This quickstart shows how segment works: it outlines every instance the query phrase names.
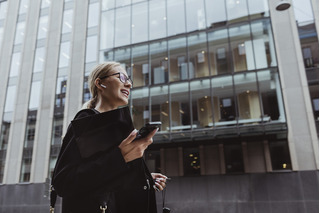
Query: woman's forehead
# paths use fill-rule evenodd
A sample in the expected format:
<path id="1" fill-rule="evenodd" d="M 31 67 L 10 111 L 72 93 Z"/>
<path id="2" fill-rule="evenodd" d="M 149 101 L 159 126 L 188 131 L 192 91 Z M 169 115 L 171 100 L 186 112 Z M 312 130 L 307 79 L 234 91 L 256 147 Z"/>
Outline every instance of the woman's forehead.
<path id="1" fill-rule="evenodd" d="M 125 69 L 121 66 L 119 66 L 115 67 L 112 71 L 112 73 L 115 73 L 120 72 L 126 75 L 127 75 L 127 73 Z"/>

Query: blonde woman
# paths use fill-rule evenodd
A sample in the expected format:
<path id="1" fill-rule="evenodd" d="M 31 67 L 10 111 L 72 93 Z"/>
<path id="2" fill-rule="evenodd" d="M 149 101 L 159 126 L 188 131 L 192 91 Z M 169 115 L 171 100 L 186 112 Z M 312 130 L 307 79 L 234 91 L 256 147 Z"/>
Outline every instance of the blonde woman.
<path id="1" fill-rule="evenodd" d="M 56 165 L 52 179 L 54 190 L 63 198 L 62 213 L 82 212 L 91 213 L 99 212 L 122 213 L 134 212 L 145 213 L 156 213 L 155 190 L 163 190 L 166 184 L 167 177 L 158 173 L 150 174 L 142 157 L 147 147 L 153 142 L 152 137 L 156 134 L 157 129 L 151 132 L 147 137 L 135 140 L 137 132 L 133 127 L 128 107 L 119 107 L 127 105 L 131 88 L 133 83 L 124 69 L 117 62 L 107 62 L 96 66 L 91 73 L 88 81 L 92 99 L 86 104 L 88 109 L 81 110 L 72 121 L 64 138 L 62 146 Z"/>

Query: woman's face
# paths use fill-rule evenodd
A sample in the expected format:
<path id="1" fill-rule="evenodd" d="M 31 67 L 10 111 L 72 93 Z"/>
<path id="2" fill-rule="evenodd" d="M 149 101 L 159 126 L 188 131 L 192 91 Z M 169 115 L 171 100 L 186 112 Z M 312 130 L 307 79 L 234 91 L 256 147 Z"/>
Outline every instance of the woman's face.
<path id="1" fill-rule="evenodd" d="M 106 88 L 101 87 L 101 93 L 102 99 L 106 100 L 106 103 L 111 105 L 113 108 L 125 105 L 127 106 L 130 93 L 130 89 L 133 85 L 129 82 L 127 73 L 122 67 L 118 66 L 112 70 L 107 74 L 107 78 L 102 79 L 100 84 L 103 84 Z M 120 75 L 124 75 L 121 79 Z"/>

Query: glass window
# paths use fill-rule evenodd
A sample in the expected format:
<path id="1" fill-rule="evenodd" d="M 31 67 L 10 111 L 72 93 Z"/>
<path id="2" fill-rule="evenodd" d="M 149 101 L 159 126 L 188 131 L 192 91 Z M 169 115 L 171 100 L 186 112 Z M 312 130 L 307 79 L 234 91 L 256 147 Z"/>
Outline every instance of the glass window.
<path id="1" fill-rule="evenodd" d="M 197 30 L 205 29 L 206 25 L 205 14 L 204 8 L 204 4 L 203 0 L 188 0 L 190 1 L 186 1 L 186 7 L 187 27 L 187 32 L 189 32 Z"/>
<path id="2" fill-rule="evenodd" d="M 148 39 L 148 6 L 147 2 L 143 2 L 145 3 L 137 4 L 133 5 L 132 8 L 132 23 L 131 27 L 132 31 L 132 44 L 141 42 L 149 40 Z"/>
<path id="3" fill-rule="evenodd" d="M 46 7 L 50 7 L 51 3 L 51 0 L 42 0 L 41 5 L 41 9 L 48 8 Z"/>
<path id="4" fill-rule="evenodd" d="M 99 18 L 99 3 L 97 2 L 98 3 L 89 4 L 88 19 L 88 26 L 87 26 L 88 28 L 98 26 Z"/>
<path id="5" fill-rule="evenodd" d="M 227 2 L 226 0 L 227 13 L 228 21 L 231 22 L 243 21 L 248 19 L 248 11 L 247 0 L 228 0 Z"/>
<path id="6" fill-rule="evenodd" d="M 170 102 L 171 110 L 171 131 L 178 131 L 189 130 L 192 128 L 191 123 L 190 109 L 189 92 L 189 83 L 187 82 L 181 82 L 183 83 L 179 83 L 171 84 L 170 86 L 171 104 Z"/>
<path id="7" fill-rule="evenodd" d="M 25 33 L 25 22 L 19 22 L 18 24 L 17 22 L 16 31 L 14 43 L 14 45 L 17 45 L 22 43 L 24 39 Z"/>
<path id="8" fill-rule="evenodd" d="M 184 148 L 183 153 L 184 170 L 184 174 L 185 176 L 200 175 L 200 160 L 199 149 L 197 148 Z"/>
<path id="9" fill-rule="evenodd" d="M 288 144 L 286 141 L 274 141 L 269 143 L 270 152 L 272 167 L 273 170 L 290 170 L 292 169 L 291 164 L 289 149 Z"/>
<path id="10" fill-rule="evenodd" d="M 97 61 L 97 47 L 98 49 L 97 45 L 98 37 L 96 36 L 89 36 L 91 37 L 87 37 L 86 50 L 86 63 L 93 62 Z"/>
<path id="11" fill-rule="evenodd" d="M 232 76 L 221 76 L 223 77 L 213 78 L 212 81 L 213 94 L 214 112 L 214 116 L 215 126 L 224 126 L 235 125 L 236 123 L 235 119 L 236 117 L 235 101 L 234 100 L 233 85 Z"/>
<path id="12" fill-rule="evenodd" d="M 3 35 L 3 31 L 4 31 L 3 27 L 0 26 L 0 50 L 2 46 Z"/>
<path id="13" fill-rule="evenodd" d="M 131 8 L 129 7 L 122 7 L 124 8 L 119 8 L 116 10 L 115 33 L 115 45 L 116 47 L 130 44 L 130 40 L 131 40 L 130 36 L 131 24 L 130 26 Z"/>
<path id="14" fill-rule="evenodd" d="M 151 117 L 152 115 L 151 120 L 154 121 L 161 121 L 162 125 L 159 131 L 167 131 L 169 128 L 169 111 L 168 86 L 158 86 L 150 89 L 151 103 Z"/>
<path id="15" fill-rule="evenodd" d="M 280 86 L 278 74 L 275 72 L 271 72 L 270 70 L 266 70 L 264 71 L 260 71 L 257 73 L 259 85 L 259 88 L 261 95 L 263 110 L 263 121 L 266 122 L 279 121 L 285 121 L 285 117 L 283 104 L 282 97 L 282 90 Z"/>
<path id="16" fill-rule="evenodd" d="M 16 86 L 14 84 L 13 86 L 9 86 L 7 89 L 6 99 L 5 104 L 4 112 L 12 112 L 14 111 L 15 103 L 16 90 Z"/>
<path id="17" fill-rule="evenodd" d="M 3 1 L 5 2 L 1 2 L 0 5 L 0 20 L 5 19 L 7 14 L 7 1 Z"/>
<path id="18" fill-rule="evenodd" d="M 243 173 L 244 171 L 244 167 L 242 149 L 241 144 L 224 144 L 225 166 L 226 164 L 226 173 Z"/>
<path id="19" fill-rule="evenodd" d="M 269 15 L 268 0 L 248 0 L 249 13 L 251 18 L 252 19 L 257 18 L 270 16 Z"/>
<path id="20" fill-rule="evenodd" d="M 178 81 L 185 78 L 188 69 L 187 60 L 187 54 L 186 41 L 187 43 L 186 37 L 181 37 L 183 38 L 171 39 L 168 43 L 169 53 L 170 59 L 169 57 L 170 69 L 170 82 L 177 81 Z"/>
<path id="21" fill-rule="evenodd" d="M 10 127 L 11 123 L 11 118 L 10 121 L 3 120 L 2 123 L 1 127 L 0 140 L 0 150 L 6 150 L 8 146 Z M 1 167 L 0 169 L 0 174 L 1 172 Z"/>
<path id="22" fill-rule="evenodd" d="M 234 76 L 235 91 L 237 99 L 238 108 L 239 116 L 239 124 L 252 123 L 260 122 L 261 118 L 260 99 L 257 87 L 256 78 L 256 73 L 245 73 L 243 74 L 238 74 Z"/>
<path id="23" fill-rule="evenodd" d="M 69 42 L 65 42 L 61 43 L 60 48 L 59 67 L 59 68 L 66 67 L 69 65 L 70 53 L 70 42 L 68 41 Z"/>
<path id="24" fill-rule="evenodd" d="M 182 73 L 181 78 L 182 80 L 195 78 L 209 76 L 209 67 L 208 58 L 207 43 L 206 34 L 204 33 L 198 33 L 200 34 L 193 35 L 189 37 L 188 38 L 189 63 L 187 65 L 189 72 Z"/>
<path id="25" fill-rule="evenodd" d="M 20 177 L 19 181 L 22 182 L 29 182 L 30 178 L 31 166 L 32 160 L 32 156 L 30 156 L 23 158 L 22 161 L 20 176 Z"/>
<path id="26" fill-rule="evenodd" d="M 131 0 L 117 0 L 116 3 L 116 7 L 120 7 L 128 5 L 131 3 Z"/>
<path id="27" fill-rule="evenodd" d="M 187 32 L 186 31 L 185 20 L 185 9 L 184 0 L 167 0 L 167 4 L 168 20 L 168 36 L 176 35 Z"/>
<path id="28" fill-rule="evenodd" d="M 101 22 L 100 41 L 100 48 L 103 49 L 109 49 L 114 47 L 114 31 L 115 31 L 114 27 L 115 19 L 114 14 L 114 10 L 110 11 L 109 11 L 102 13 L 101 18 Z"/>
<path id="29" fill-rule="evenodd" d="M 131 48 L 118 48 L 120 49 L 116 49 L 114 53 L 114 60 L 120 63 L 124 69 L 128 72 L 128 75 L 130 75 L 130 70 L 127 69 L 131 67 L 131 61 L 130 57 L 131 53 Z"/>
<path id="30" fill-rule="evenodd" d="M 37 116 L 37 112 L 36 110 L 32 111 L 29 110 L 27 121 L 25 137 L 24 146 L 24 148 L 32 148 L 33 146 L 34 141 L 35 137 L 35 133 Z"/>
<path id="31" fill-rule="evenodd" d="M 21 0 L 19 10 L 19 15 L 20 15 L 27 12 L 29 5 L 29 0 Z"/>
<path id="32" fill-rule="evenodd" d="M 131 95 L 132 93 L 132 115 L 134 127 L 137 129 L 139 129 L 146 123 L 150 121 L 150 113 L 152 112 L 149 112 L 149 89 L 145 87 L 144 88 L 140 88 L 132 90 Z"/>
<path id="33" fill-rule="evenodd" d="M 149 60 L 148 53 L 148 45 L 143 45 L 139 46 L 136 46 L 132 48 L 132 74 L 134 85 L 132 86 L 136 87 L 139 87 L 149 85 L 149 67 L 148 58 Z"/>
<path id="34" fill-rule="evenodd" d="M 51 145 L 60 145 L 61 143 L 63 128 L 63 115 L 60 115 L 56 114 L 53 122 L 53 126 L 52 137 Z"/>
<path id="35" fill-rule="evenodd" d="M 48 29 L 47 27 L 48 23 L 48 16 L 42 16 L 41 18 L 40 16 L 38 31 L 37 39 L 42 39 L 46 38 Z"/>
<path id="36" fill-rule="evenodd" d="M 312 9 L 312 5 L 310 0 L 294 0 L 292 1 L 293 5 L 293 8 L 295 17 L 297 21 L 298 25 L 309 22 L 314 22 L 314 15 Z"/>
<path id="37" fill-rule="evenodd" d="M 41 47 L 36 49 L 34 65 L 33 71 L 34 73 L 37 72 L 42 72 L 44 67 L 45 57 L 45 48 L 43 47 Z"/>
<path id="38" fill-rule="evenodd" d="M 250 34 L 250 28 L 248 24 L 244 24 L 246 25 L 240 25 L 229 29 L 229 33 L 231 46 L 233 59 L 234 69 L 235 72 L 240 71 L 251 70 L 255 69 L 255 64 L 253 52 L 253 47 Z"/>
<path id="39" fill-rule="evenodd" d="M 14 77 L 19 75 L 18 74 L 20 69 L 20 63 L 21 53 L 19 52 L 15 52 L 17 53 L 13 53 L 12 56 L 10 71 L 10 77 Z"/>
<path id="40" fill-rule="evenodd" d="M 231 73 L 232 69 L 231 68 L 231 61 L 232 61 L 230 57 L 229 50 L 228 34 L 227 29 L 224 29 L 215 31 L 208 33 L 209 47 L 210 66 L 211 74 L 213 75 L 217 75 L 222 74 Z"/>
<path id="41" fill-rule="evenodd" d="M 212 101 L 211 99 L 210 92 L 210 81 L 211 80 L 207 79 L 205 80 L 195 81 L 191 82 L 190 89 L 191 87 L 192 106 L 193 118 L 193 122 L 194 128 L 203 128 L 212 127 L 213 125 Z M 214 107 L 218 107 L 216 101 Z"/>
<path id="42" fill-rule="evenodd" d="M 103 12 L 104 10 L 108 10 L 111 9 L 115 7 L 115 0 L 102 0 L 102 8 Z"/>
<path id="43" fill-rule="evenodd" d="M 73 19 L 73 10 L 71 9 L 67 10 L 65 10 L 63 15 L 63 19 L 62 34 L 66 33 L 70 33 L 72 31 Z"/>
<path id="44" fill-rule="evenodd" d="M 167 42 L 165 41 L 161 41 L 154 43 L 150 44 L 151 71 L 152 75 L 152 84 L 162 84 L 168 82 L 168 63 L 167 46 Z"/>
<path id="45" fill-rule="evenodd" d="M 39 103 L 41 91 L 41 81 L 34 81 L 36 82 L 32 82 L 31 90 L 30 95 L 29 106 L 29 110 L 37 110 L 39 106 Z"/>
<path id="46" fill-rule="evenodd" d="M 216 1 L 209 0 L 205 0 L 206 10 L 207 23 L 207 27 L 210 28 L 225 26 L 227 18 L 226 15 L 225 0 L 214 0 Z"/>
<path id="47" fill-rule="evenodd" d="M 149 18 L 150 16 L 149 25 L 149 36 L 150 34 L 149 40 L 152 40 L 160 38 L 166 37 L 167 33 L 166 32 L 166 26 L 167 20 L 166 13 L 165 0 L 160 0 L 156 1 L 150 1 L 149 4 Z"/>

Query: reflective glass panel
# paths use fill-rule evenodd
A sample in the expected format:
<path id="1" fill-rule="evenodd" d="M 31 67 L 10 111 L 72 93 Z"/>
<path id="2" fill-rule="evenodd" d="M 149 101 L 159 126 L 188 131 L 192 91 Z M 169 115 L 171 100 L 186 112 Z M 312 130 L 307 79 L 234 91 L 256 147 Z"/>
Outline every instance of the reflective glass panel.
<path id="1" fill-rule="evenodd" d="M 97 2 L 98 3 L 89 4 L 88 19 L 88 26 L 87 26 L 88 28 L 98 26 L 99 18 L 99 3 Z"/>
<path id="2" fill-rule="evenodd" d="M 170 102 L 171 108 L 171 126 L 170 130 L 173 131 L 180 131 L 189 130 L 192 128 L 191 123 L 190 109 L 189 92 L 189 83 L 187 82 L 182 82 L 184 83 L 179 83 L 171 84 L 170 86 L 171 104 Z"/>
<path id="3" fill-rule="evenodd" d="M 251 70 L 255 69 L 255 63 L 254 58 L 253 47 L 251 38 L 250 33 L 250 26 L 247 24 L 243 25 L 240 25 L 229 29 L 229 32 L 231 47 L 233 59 L 234 69 L 235 72 L 240 71 Z"/>
<path id="4" fill-rule="evenodd" d="M 112 11 L 109 11 L 102 13 L 101 18 L 101 22 L 100 41 L 100 49 L 106 49 L 113 48 L 114 46 L 114 22 L 115 24 L 114 10 L 110 10 Z"/>
<path id="5" fill-rule="evenodd" d="M 0 50 L 2 46 L 3 35 L 3 31 L 4 31 L 3 27 L 0 27 Z"/>
<path id="6" fill-rule="evenodd" d="M 116 0 L 116 7 L 120 7 L 128 5 L 131 3 L 131 0 Z"/>
<path id="7" fill-rule="evenodd" d="M 211 72 L 212 75 L 216 75 L 230 73 L 232 72 L 231 64 L 231 60 L 229 52 L 229 48 L 228 35 L 227 29 L 221 29 L 223 30 L 218 30 L 211 32 L 208 33 L 209 47 L 210 66 Z"/>
<path id="8" fill-rule="evenodd" d="M 248 2 L 249 11 L 250 17 L 251 19 L 263 17 L 267 17 L 269 16 L 269 12 L 268 1 L 266 0 L 247 0 Z"/>
<path id="9" fill-rule="evenodd" d="M 148 49 L 148 45 L 143 45 L 139 46 L 136 46 L 132 48 L 132 74 L 134 85 L 132 86 L 137 87 L 149 85 L 149 76 Z"/>
<path id="10" fill-rule="evenodd" d="M 5 104 L 4 112 L 12 112 L 14 111 L 15 103 L 16 91 L 16 87 L 14 84 L 13 86 L 9 86 L 7 89 L 6 99 Z"/>
<path id="11" fill-rule="evenodd" d="M 120 49 L 116 49 L 114 53 L 115 57 L 114 60 L 120 63 L 122 67 L 126 70 L 128 75 L 130 76 L 132 75 L 131 72 L 131 48 L 118 48 Z"/>
<path id="12" fill-rule="evenodd" d="M 3 1 L 5 2 L 1 2 L 0 5 L 0 20 L 5 19 L 7 14 L 7 1 Z"/>
<path id="13" fill-rule="evenodd" d="M 27 12 L 29 5 L 29 0 L 21 0 L 19 10 L 19 15 L 20 15 Z"/>
<path id="14" fill-rule="evenodd" d="M 25 22 L 18 22 L 16 28 L 16 32 L 15 36 L 14 45 L 17 45 L 22 43 L 24 39 L 25 33 Z"/>
<path id="15" fill-rule="evenodd" d="M 41 81 L 34 81 L 36 82 L 32 82 L 31 90 L 30 95 L 29 106 L 29 110 L 37 110 L 39 106 L 39 103 L 41 91 Z"/>
<path id="16" fill-rule="evenodd" d="M 67 33 L 68 33 L 72 32 L 73 18 L 73 10 L 71 9 L 67 10 L 64 11 L 63 19 L 62 34 Z"/>
<path id="17" fill-rule="evenodd" d="M 166 37 L 167 33 L 166 32 L 166 26 L 167 20 L 166 13 L 165 0 L 159 0 L 155 1 L 150 1 L 149 4 L 149 18 L 150 16 L 149 25 L 149 36 L 150 34 L 149 40 L 152 40 L 160 38 Z"/>
<path id="18" fill-rule="evenodd" d="M 256 78 L 256 73 L 245 73 L 241 74 L 238 74 L 234 76 L 235 91 L 237 99 L 237 106 L 239 115 L 239 121 L 238 119 L 239 124 L 254 123 L 260 122 L 261 120 L 261 116 L 260 99 L 257 87 Z"/>
<path id="19" fill-rule="evenodd" d="M 143 2 L 145 3 L 136 4 L 132 6 L 132 23 L 131 27 L 132 33 L 132 44 L 137 43 L 145 41 L 149 40 L 148 39 L 148 6 L 147 2 Z"/>
<path id="20" fill-rule="evenodd" d="M 40 17 L 38 29 L 38 32 L 37 39 L 42 39 L 46 38 L 47 33 L 48 29 L 47 27 L 48 25 L 48 16 L 44 16 Z"/>
<path id="21" fill-rule="evenodd" d="M 66 67 L 69 65 L 70 53 L 70 42 L 63 42 L 65 43 L 61 43 L 60 48 L 59 66 L 59 68 Z"/>
<path id="22" fill-rule="evenodd" d="M 102 10 L 107 10 L 111 9 L 115 7 L 115 0 L 102 0 L 101 4 L 102 6 Z"/>
<path id="23" fill-rule="evenodd" d="M 149 112 L 149 89 L 144 87 L 145 88 L 140 88 L 132 90 L 131 94 L 132 100 L 132 115 L 134 126 L 136 129 L 140 129 L 144 124 L 150 121 L 150 113 L 152 112 Z"/>
<path id="24" fill-rule="evenodd" d="M 41 9 L 48 8 L 46 7 L 50 7 L 51 3 L 51 0 L 42 0 L 41 5 Z"/>
<path id="25" fill-rule="evenodd" d="M 170 69 L 170 82 L 177 81 L 181 79 L 185 78 L 188 69 L 187 60 L 187 54 L 186 41 L 187 43 L 186 37 L 181 37 L 183 38 L 171 39 L 168 43 L 169 53 L 170 59 L 169 57 Z"/>
<path id="26" fill-rule="evenodd" d="M 151 120 L 154 121 L 161 121 L 162 123 L 161 127 L 159 131 L 168 131 L 169 127 L 169 110 L 168 91 L 168 86 L 156 86 L 158 87 L 153 87 L 150 89 L 151 103 L 151 109 L 152 113 L 151 114 Z"/>
<path id="27" fill-rule="evenodd" d="M 185 11 L 184 0 L 167 0 L 167 10 L 168 18 L 168 36 L 176 35 L 187 32 L 186 31 L 185 20 Z"/>
<path id="28" fill-rule="evenodd" d="M 98 37 L 96 36 L 89 36 L 91 37 L 87 37 L 86 50 L 86 63 L 93 62 L 97 61 L 97 47 L 98 49 L 97 45 L 98 39 L 97 41 Z"/>
<path id="29" fill-rule="evenodd" d="M 207 80 L 192 81 L 190 85 L 192 101 L 193 122 L 194 128 L 201 128 L 212 127 L 213 125 L 212 101 L 211 99 L 210 92 L 210 79 L 205 79 Z M 214 107 L 214 108 L 218 107 L 216 101 Z"/>
<path id="30" fill-rule="evenodd" d="M 248 19 L 248 11 L 247 0 L 228 0 L 227 2 L 226 0 L 227 14 L 227 15 L 229 23 L 243 21 Z"/>
<path id="31" fill-rule="evenodd" d="M 236 112 L 234 96 L 233 87 L 233 83 L 232 76 L 220 76 L 222 77 L 214 78 L 212 79 L 213 99 L 214 106 L 218 106 L 219 107 L 214 107 L 214 116 L 215 126 L 220 127 L 218 126 L 223 126 L 236 125 Z"/>
<path id="32" fill-rule="evenodd" d="M 130 36 L 131 24 L 130 26 L 131 8 L 129 7 L 122 7 L 124 8 L 119 8 L 116 10 L 115 33 L 115 45 L 116 47 L 130 44 L 130 40 L 131 40 Z"/>
<path id="33" fill-rule="evenodd" d="M 187 65 L 189 72 L 182 74 L 183 77 L 180 79 L 185 79 L 189 78 L 189 79 L 202 77 L 209 76 L 209 67 L 208 58 L 207 43 L 206 34 L 204 33 L 198 33 L 200 34 L 193 35 L 189 37 L 188 38 L 189 63 Z"/>
<path id="34" fill-rule="evenodd" d="M 257 73 L 259 85 L 259 90 L 260 90 L 263 109 L 263 118 L 264 122 L 281 121 L 285 121 L 285 116 L 282 98 L 282 92 L 278 75 L 276 72 L 271 72 L 270 70 L 266 70 L 264 71 L 260 71 Z"/>
<path id="35" fill-rule="evenodd" d="M 206 25 L 205 13 L 204 8 L 204 4 L 203 0 L 189 0 L 187 1 L 186 2 L 186 7 L 187 27 L 187 32 L 189 32 L 197 30 L 205 29 Z"/>
<path id="36" fill-rule="evenodd" d="M 43 47 L 39 47 L 41 48 L 37 48 L 36 50 L 34 62 L 34 66 L 33 70 L 34 74 L 36 72 L 42 72 L 43 70 L 45 59 L 45 48 Z"/>
<path id="37" fill-rule="evenodd" d="M 208 28 L 212 28 L 224 26 L 226 25 L 226 21 L 227 19 L 226 15 L 225 0 L 205 0 L 206 9 L 207 25 Z"/>
<path id="38" fill-rule="evenodd" d="M 10 77 L 14 77 L 19 75 L 18 74 L 20 69 L 20 63 L 21 53 L 19 52 L 17 52 L 12 54 L 11 64 L 10 71 Z"/>
<path id="39" fill-rule="evenodd" d="M 151 60 L 150 62 L 151 66 L 152 80 L 152 84 L 162 84 L 168 82 L 168 63 L 167 46 L 167 42 L 165 41 L 161 41 L 154 43 L 150 44 L 150 56 Z"/>

